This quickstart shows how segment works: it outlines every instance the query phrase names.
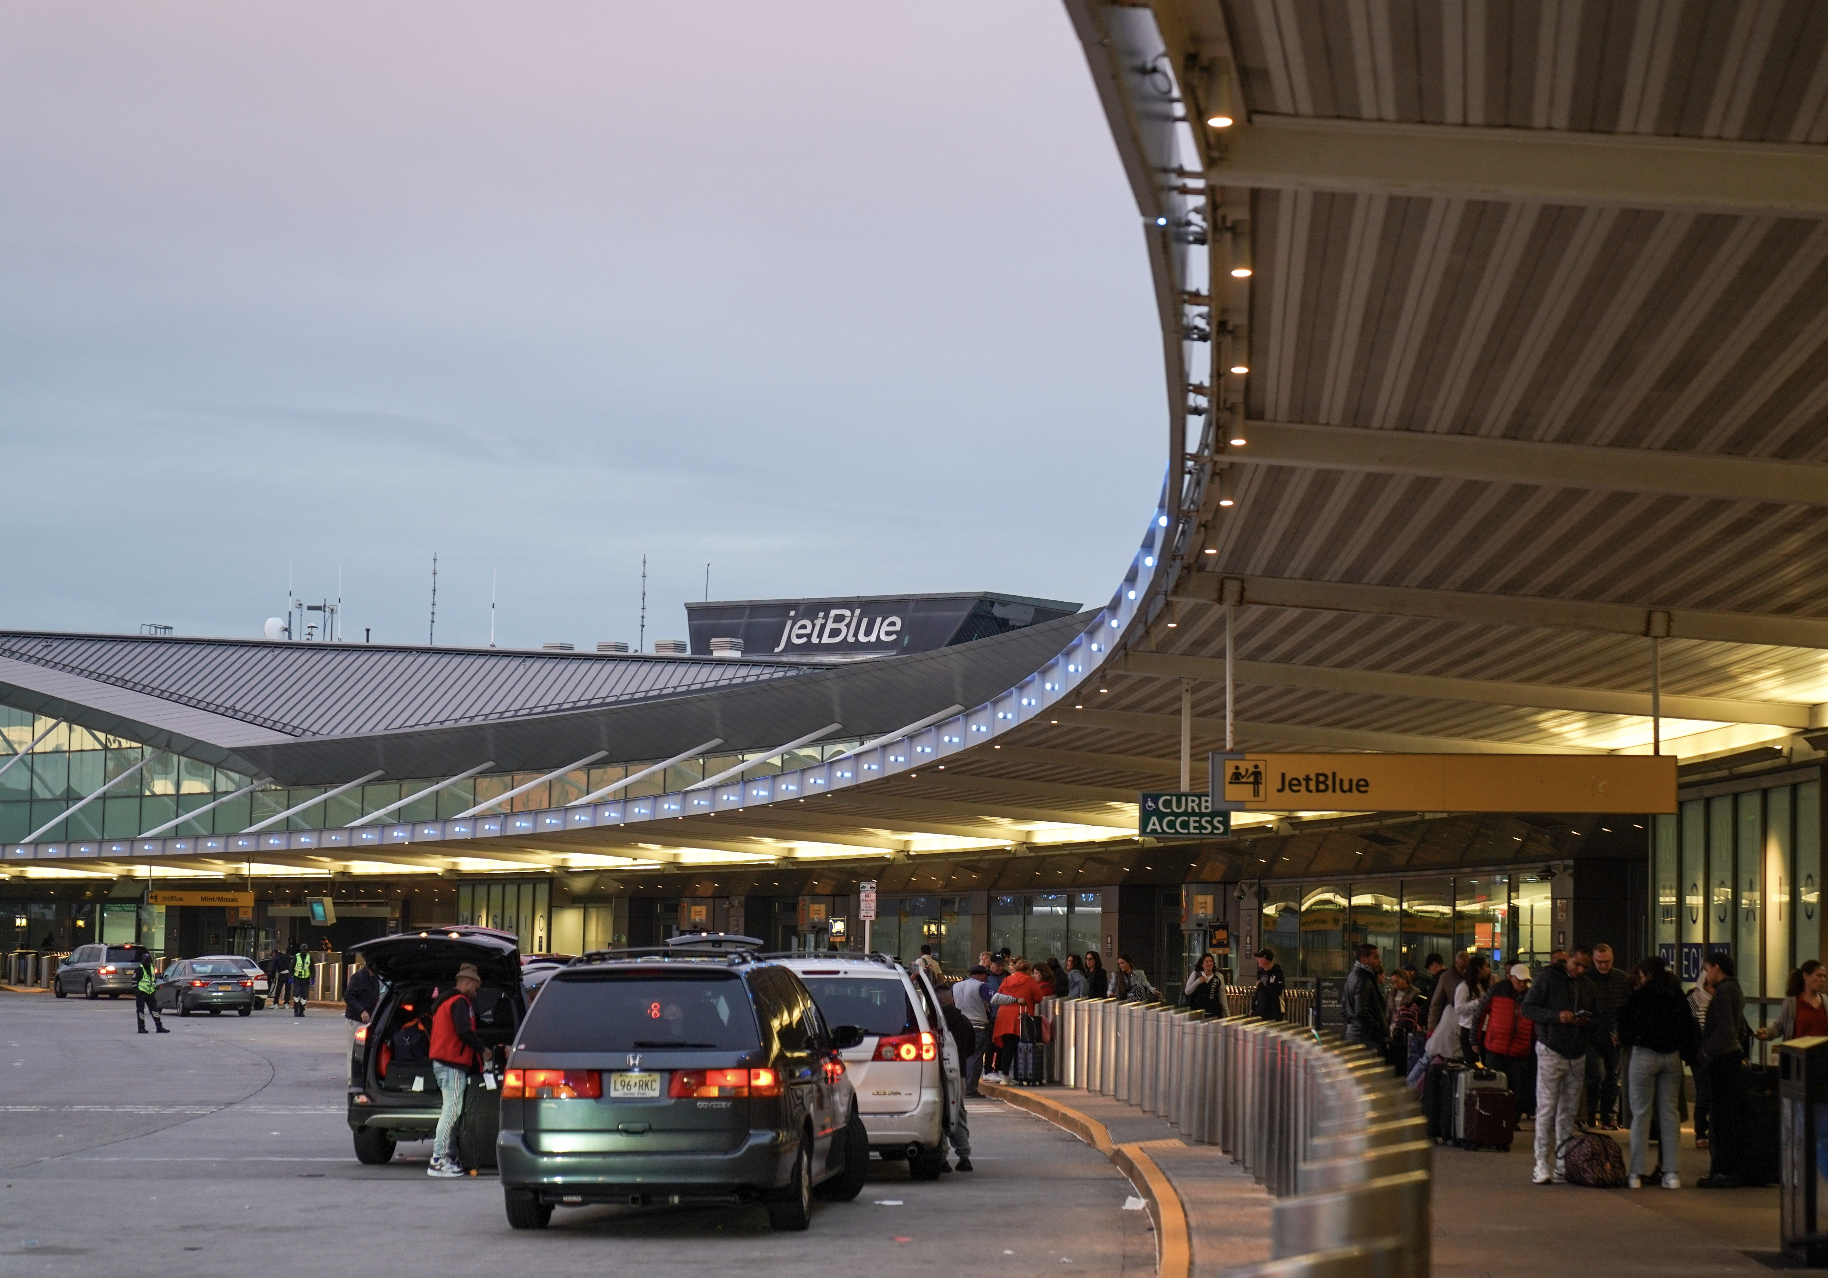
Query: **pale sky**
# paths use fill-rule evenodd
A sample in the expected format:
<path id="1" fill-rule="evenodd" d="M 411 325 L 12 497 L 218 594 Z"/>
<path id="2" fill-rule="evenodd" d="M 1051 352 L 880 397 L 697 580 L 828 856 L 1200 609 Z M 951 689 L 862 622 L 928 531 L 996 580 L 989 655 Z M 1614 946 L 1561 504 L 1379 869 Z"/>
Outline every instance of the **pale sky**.
<path id="1" fill-rule="evenodd" d="M 0 454 L 8 519 L 0 560 L 0 627 L 117 632 L 160 621 L 185 634 L 254 636 L 284 605 L 289 563 L 301 595 L 334 594 L 341 563 L 347 638 L 425 642 L 431 553 L 440 554 L 439 643 L 485 643 L 491 571 L 500 573 L 499 644 L 635 639 L 640 556 L 650 557 L 648 638 L 685 636 L 683 600 L 701 598 L 708 559 L 713 598 L 993 589 L 1102 604 L 1124 572 L 1162 483 L 1160 344 L 1141 232 L 1086 66 L 1059 0 L 869 5 L 850 3 L 160 3 L 10 5 L 0 26 Z"/>

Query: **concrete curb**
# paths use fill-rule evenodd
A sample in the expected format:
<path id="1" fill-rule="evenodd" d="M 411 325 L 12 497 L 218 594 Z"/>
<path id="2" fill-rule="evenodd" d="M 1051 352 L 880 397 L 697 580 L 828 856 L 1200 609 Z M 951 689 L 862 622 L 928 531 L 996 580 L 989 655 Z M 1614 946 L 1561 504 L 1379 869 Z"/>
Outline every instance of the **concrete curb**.
<path id="1" fill-rule="evenodd" d="M 1191 1271 L 1191 1246 L 1187 1214 L 1176 1189 L 1146 1151 L 1149 1145 L 1164 1142 L 1142 1142 L 1114 1145 L 1104 1124 L 1046 1094 L 1022 1088 L 979 1081 L 984 1094 L 1044 1118 L 1093 1146 L 1123 1172 L 1146 1203 L 1157 1233 L 1157 1271 L 1160 1278 L 1189 1278 Z"/>
<path id="2" fill-rule="evenodd" d="M 21 987 L 12 985 L 0 984 L 0 992 L 19 994 L 51 994 L 49 989 L 35 986 Z"/>

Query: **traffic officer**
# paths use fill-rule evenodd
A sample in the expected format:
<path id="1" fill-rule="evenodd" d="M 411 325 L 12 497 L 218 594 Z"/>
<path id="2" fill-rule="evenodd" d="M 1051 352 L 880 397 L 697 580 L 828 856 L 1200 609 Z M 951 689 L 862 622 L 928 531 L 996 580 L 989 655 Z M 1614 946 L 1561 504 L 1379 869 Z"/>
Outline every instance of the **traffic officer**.
<path id="1" fill-rule="evenodd" d="M 296 1017 L 304 1016 L 311 975 L 311 953 L 302 943 L 293 958 L 291 987 L 294 1012 Z"/>
<path id="2" fill-rule="evenodd" d="M 162 1023 L 154 996 L 155 976 L 152 966 L 152 956 L 150 950 L 139 948 L 138 974 L 135 991 L 135 1006 L 139 1034 L 148 1033 L 144 1019 L 147 1012 L 151 1013 L 158 1034 L 170 1033 Z"/>

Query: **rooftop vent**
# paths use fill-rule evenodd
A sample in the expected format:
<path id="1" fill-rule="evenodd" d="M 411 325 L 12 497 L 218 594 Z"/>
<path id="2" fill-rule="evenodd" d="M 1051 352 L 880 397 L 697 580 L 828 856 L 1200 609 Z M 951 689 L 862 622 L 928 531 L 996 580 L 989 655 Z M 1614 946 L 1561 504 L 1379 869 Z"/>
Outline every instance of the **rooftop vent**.
<path id="1" fill-rule="evenodd" d="M 172 625 L 157 623 L 140 623 L 140 635 L 167 636 L 172 634 L 174 629 Z"/>
<path id="2" fill-rule="evenodd" d="M 731 638 L 722 637 L 710 639 L 709 648 L 712 655 L 718 657 L 740 657 L 744 650 L 744 641 L 739 638 Z"/>
<path id="3" fill-rule="evenodd" d="M 557 641 L 546 642 L 541 645 L 543 651 L 564 652 L 571 652 L 576 650 L 571 642 Z"/>
<path id="4" fill-rule="evenodd" d="M 626 654 L 630 652 L 630 645 L 625 641 L 598 641 L 595 646 L 597 653 L 611 653 Z"/>
<path id="5" fill-rule="evenodd" d="M 653 647 L 654 654 L 687 655 L 689 651 L 689 646 L 686 640 L 673 639 L 655 640 Z"/>

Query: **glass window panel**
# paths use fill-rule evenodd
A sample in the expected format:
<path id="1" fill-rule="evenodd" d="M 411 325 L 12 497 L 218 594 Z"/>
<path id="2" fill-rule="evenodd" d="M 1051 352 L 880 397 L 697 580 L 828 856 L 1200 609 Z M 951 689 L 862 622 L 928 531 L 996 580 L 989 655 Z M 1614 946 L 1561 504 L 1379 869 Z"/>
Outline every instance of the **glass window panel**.
<path id="1" fill-rule="evenodd" d="M 1395 882 L 1382 883 L 1354 884 L 1351 899 L 1350 944 L 1368 943 L 1379 949 L 1388 970 L 1399 966 L 1400 904 Z"/>
<path id="2" fill-rule="evenodd" d="M 1314 975 L 1301 969 L 1300 962 L 1300 901 L 1297 889 L 1282 884 L 1265 884 L 1260 917 L 1260 937 L 1254 948 L 1268 947 L 1274 950 L 1287 976 L 1307 976 Z"/>
<path id="3" fill-rule="evenodd" d="M 219 794 L 227 794 L 232 793 L 250 784 L 254 778 L 225 769 L 216 769 L 215 792 Z"/>
<path id="4" fill-rule="evenodd" d="M 1450 961 L 1453 944 L 1452 880 L 1443 878 L 1404 879 L 1402 883 L 1401 960 L 1404 965 L 1412 963 L 1419 970 L 1424 970 L 1429 954 L 1440 954 L 1445 962 Z"/>
<path id="5" fill-rule="evenodd" d="M 208 833 L 219 834 L 239 833 L 253 823 L 255 793 L 229 800 L 199 819 L 208 826 Z M 197 828 L 197 823 L 188 823 L 183 831 L 201 833 L 205 831 Z"/>
<path id="6" fill-rule="evenodd" d="M 32 798 L 37 799 L 63 799 L 68 791 L 69 779 L 69 754 L 60 752 L 46 753 L 41 750 L 33 755 L 28 763 L 21 763 L 20 767 L 30 766 L 32 773 Z"/>
<path id="7" fill-rule="evenodd" d="M 587 787 L 588 775 L 585 770 L 576 770 L 565 774 L 549 784 L 545 806 L 555 808 L 562 807 L 589 792 Z"/>
<path id="8" fill-rule="evenodd" d="M 947 972 L 963 975 L 976 960 L 976 954 L 972 952 L 972 898 L 966 896 L 941 898 L 941 920 L 944 931 L 940 953 L 941 964 Z"/>
<path id="9" fill-rule="evenodd" d="M 284 789 L 254 791 L 245 797 L 251 817 L 243 826 L 275 816 L 292 805 L 291 795 L 292 791 Z M 224 805 L 225 809 L 236 805 Z"/>
<path id="10" fill-rule="evenodd" d="M 1492 958 L 1494 965 L 1501 963 L 1508 930 L 1509 902 L 1509 875 L 1481 875 L 1456 879 L 1455 944 L 1457 950 L 1475 950 Z"/>
<path id="11" fill-rule="evenodd" d="M 1068 917 L 1068 949 L 1082 958 L 1086 953 L 1099 950 L 1102 921 L 1102 894 L 1097 892 L 1077 892 L 1071 894 L 1071 907 Z"/>
<path id="12" fill-rule="evenodd" d="M 407 823 L 435 820 L 437 796 L 423 794 L 427 783 L 409 783 L 404 789 L 413 789 L 419 794 L 404 806 L 383 820 L 388 822 Z"/>
<path id="13" fill-rule="evenodd" d="M 1665 957 L 1675 952 L 1673 948 L 1678 942 L 1678 920 L 1680 908 L 1678 817 L 1674 814 L 1653 816 L 1654 876 L 1654 914 L 1653 943 L 1660 947 L 1671 947 Z"/>
<path id="14" fill-rule="evenodd" d="M 91 806 L 103 808 L 100 835 L 106 838 L 133 838 L 144 828 L 141 819 L 143 802 L 163 802 L 169 804 L 172 800 L 151 798 L 143 800 L 138 796 L 132 795 L 117 798 L 111 795 Z"/>
<path id="15" fill-rule="evenodd" d="M 1742 990 L 1749 997 L 1762 996 L 1763 832 L 1763 791 L 1752 791 L 1736 795 L 1737 876 L 1734 905 L 1736 920 L 1734 941 Z"/>
<path id="16" fill-rule="evenodd" d="M 22 801 L 0 802 L 0 843 L 21 841 L 31 828 L 29 824 L 30 803 Z"/>
<path id="17" fill-rule="evenodd" d="M 548 801 L 551 783 L 542 783 L 520 794 L 503 806 L 507 811 L 518 812 L 535 811 L 550 806 Z M 515 774 L 513 789 L 535 780 L 542 774 L 536 773 Z"/>
<path id="18" fill-rule="evenodd" d="M 1306 890 L 1302 896 L 1300 922 L 1301 971 L 1307 976 L 1343 976 L 1350 966 L 1343 949 L 1348 899 L 1342 886 L 1327 885 Z"/>
<path id="19" fill-rule="evenodd" d="M 1705 941 L 1708 896 L 1706 866 L 1706 810 L 1704 800 L 1693 800 L 1681 804 L 1679 861 L 1680 907 L 1678 915 L 1679 944 L 1701 944 Z"/>
<path id="20" fill-rule="evenodd" d="M 1795 851 L 1797 894 L 1795 963 L 1799 965 L 1806 960 L 1821 957 L 1821 872 L 1820 782 L 1812 781 L 1795 786 Z"/>
<path id="21" fill-rule="evenodd" d="M 106 752 L 96 750 L 76 752 L 69 755 L 69 774 L 65 797 L 73 800 L 94 792 L 104 784 L 107 759 Z"/>
<path id="22" fill-rule="evenodd" d="M 1792 790 L 1787 786 L 1766 791 L 1764 926 L 1763 946 L 1766 996 L 1782 996 L 1789 972 L 1793 966 L 1794 884 L 1792 867 Z"/>
<path id="23" fill-rule="evenodd" d="M 362 786 L 357 792 L 360 796 L 360 814 L 366 814 L 378 811 L 398 801 L 402 794 L 404 787 L 401 783 L 381 783 Z"/>
<path id="24" fill-rule="evenodd" d="M 1016 956 L 1023 953 L 1022 923 L 1023 919 L 1023 898 L 1018 895 L 992 895 L 991 902 L 989 937 L 989 948 L 994 952 L 1006 947 Z"/>
<path id="25" fill-rule="evenodd" d="M 53 830 L 53 834 L 66 839 L 100 839 L 103 835 L 104 803 L 98 802 L 87 806 L 64 823 L 61 832 Z"/>
<path id="26" fill-rule="evenodd" d="M 214 767 L 197 760 L 180 757 L 178 761 L 178 791 L 186 795 L 211 793 L 215 788 L 218 772 Z"/>
<path id="27" fill-rule="evenodd" d="M 273 828 L 292 830 L 318 828 L 322 823 L 323 804 L 312 803 L 302 811 L 290 817 L 281 825 Z M 286 801 L 282 810 L 286 810 L 309 801 L 325 793 L 328 787 L 300 787 L 288 791 Z"/>
<path id="28" fill-rule="evenodd" d="M 474 782 L 477 802 L 481 803 L 506 793 L 512 786 L 511 778 L 500 774 L 490 775 L 486 774 L 475 778 Z"/>
<path id="29" fill-rule="evenodd" d="M 436 819 L 449 819 L 467 811 L 477 803 L 474 781 L 467 780 L 450 786 L 439 792 L 436 797 Z"/>
<path id="30" fill-rule="evenodd" d="M 171 795 L 178 792 L 180 758 L 168 752 L 159 752 L 148 764 L 142 773 L 143 783 L 140 792 L 151 795 Z"/>
<path id="31" fill-rule="evenodd" d="M 1708 903 L 1706 940 L 1710 950 L 1732 949 L 1735 929 L 1734 888 L 1735 878 L 1733 848 L 1734 832 L 1734 804 L 1731 795 L 1708 800 L 1708 861 L 1707 884 Z"/>
<path id="32" fill-rule="evenodd" d="M 1037 893 L 1029 896 L 1023 953 L 1033 962 L 1043 962 L 1050 956 L 1060 960 L 1065 957 L 1067 942 L 1067 917 L 1068 901 L 1066 893 Z"/>
<path id="33" fill-rule="evenodd" d="M 144 750 L 138 747 L 128 749 L 109 749 L 104 752 L 105 764 L 105 773 L 104 780 L 112 780 L 123 775 L 141 762 L 145 756 Z M 135 781 L 143 785 L 145 772 L 143 768 L 140 773 L 136 774 Z"/>
<path id="34" fill-rule="evenodd" d="M 474 901 L 475 885 L 470 883 L 460 883 L 457 888 L 458 910 L 458 923 L 466 925 L 476 925 L 474 914 Z"/>
<path id="35" fill-rule="evenodd" d="M 0 776 L 0 801 L 31 798 L 35 760 L 28 759 L 19 761 Z"/>
<path id="36" fill-rule="evenodd" d="M 346 826 L 362 815 L 359 790 L 351 790 L 329 799 L 324 803 L 305 811 L 300 817 L 307 826 L 314 828 L 338 828 Z"/>

